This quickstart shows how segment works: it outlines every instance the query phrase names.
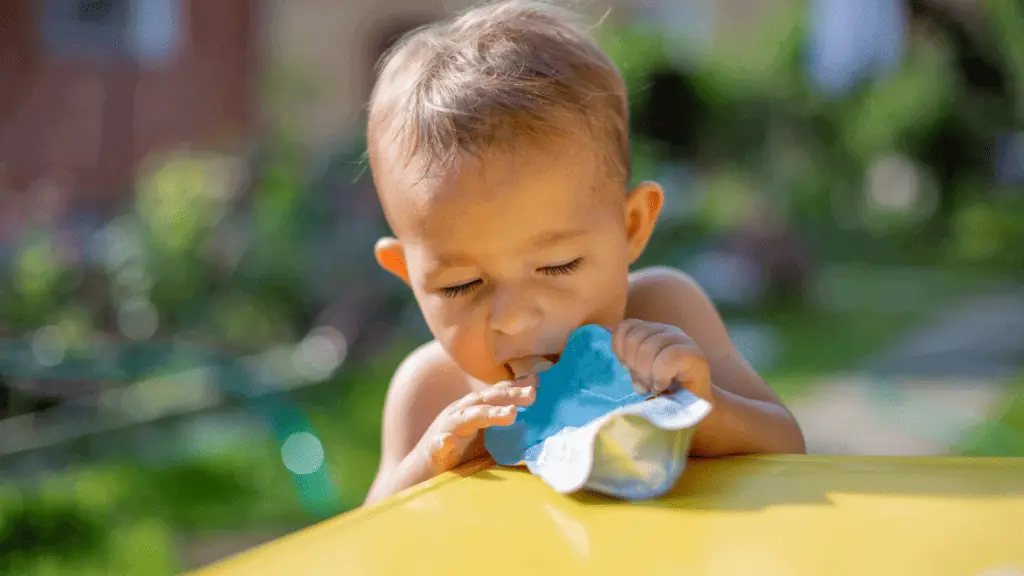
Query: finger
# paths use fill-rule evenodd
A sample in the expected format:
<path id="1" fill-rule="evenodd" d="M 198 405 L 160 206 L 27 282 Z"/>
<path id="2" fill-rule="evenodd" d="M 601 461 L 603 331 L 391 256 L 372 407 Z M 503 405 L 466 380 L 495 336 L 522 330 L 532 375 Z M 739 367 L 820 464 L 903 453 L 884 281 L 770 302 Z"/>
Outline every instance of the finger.
<path id="1" fill-rule="evenodd" d="M 487 405 L 496 405 L 501 406 L 510 404 L 523 407 L 531 405 L 535 401 L 536 388 L 529 386 L 523 385 L 521 386 L 516 386 L 497 388 L 491 388 L 484 391 L 479 394 L 479 400 L 476 404 Z"/>
<path id="2" fill-rule="evenodd" d="M 654 340 L 650 345 L 657 346 L 657 341 L 663 333 L 663 329 L 659 326 L 655 325 L 646 325 L 632 330 L 626 341 L 625 355 L 623 359 L 630 368 L 640 373 L 645 379 L 650 380 L 650 361 L 644 363 L 639 355 L 640 351 L 650 342 Z"/>
<path id="3" fill-rule="evenodd" d="M 619 324 L 613 334 L 613 351 L 620 361 L 630 372 L 633 390 L 639 394 L 646 394 L 650 388 L 650 382 L 647 374 L 629 361 L 632 348 L 635 347 L 636 339 L 642 339 L 646 333 L 652 330 L 653 326 L 649 323 L 634 319 L 628 319 Z"/>
<path id="4" fill-rule="evenodd" d="M 477 391 L 462 398 L 453 405 L 455 410 L 463 409 L 478 405 L 497 405 L 514 404 L 520 406 L 527 406 L 532 404 L 535 398 L 535 387 L 530 385 L 529 381 L 518 382 L 506 381 L 494 385 L 484 390 Z"/>
<path id="5" fill-rule="evenodd" d="M 652 374 L 654 387 L 657 392 L 665 392 L 675 381 L 700 397 L 706 397 L 707 389 L 710 385 L 710 370 L 707 362 L 703 355 L 691 345 L 677 344 L 665 348 L 657 355 L 652 365 Z"/>
<path id="6" fill-rule="evenodd" d="M 649 387 L 646 383 L 644 378 L 638 373 L 632 370 L 630 370 L 632 385 L 633 390 L 638 394 L 645 394 L 649 392 Z"/>
<path id="7" fill-rule="evenodd" d="M 623 342 L 626 331 L 627 332 L 630 325 L 630 320 L 625 320 L 616 325 L 612 332 L 612 351 L 616 356 L 621 358 L 621 352 L 623 348 Z"/>
<path id="8" fill-rule="evenodd" d="M 497 405 L 511 404 L 518 407 L 527 407 L 533 405 L 536 400 L 537 388 L 533 386 L 523 386 L 507 389 L 505 397 L 499 397 L 488 404 Z"/>
<path id="9" fill-rule="evenodd" d="M 484 436 L 481 434 L 477 434 L 473 439 L 468 442 L 465 453 L 464 458 L 470 460 L 478 458 L 487 454 L 486 446 Z"/>
<path id="10" fill-rule="evenodd" d="M 684 386 L 689 389 L 692 393 L 701 398 L 710 401 L 712 398 L 712 389 L 711 370 L 710 365 L 705 356 L 701 354 L 689 354 L 684 364 L 682 370 L 686 376 L 684 382 Z"/>
<path id="11" fill-rule="evenodd" d="M 626 340 L 632 330 L 645 323 L 635 319 L 628 319 L 621 322 L 613 331 L 612 344 L 613 353 L 621 360 L 625 357 Z"/>
<path id="12" fill-rule="evenodd" d="M 484 428 L 495 426 L 509 426 L 515 421 L 517 414 L 515 407 L 510 405 L 502 406 L 478 405 L 457 411 L 452 417 L 449 424 L 451 432 L 458 437 L 467 437 Z"/>
<path id="13" fill-rule="evenodd" d="M 439 436 L 434 443 L 434 448 L 432 451 L 432 457 L 434 464 L 444 469 L 447 469 L 452 459 L 453 453 L 457 443 L 455 436 L 449 433 L 444 433 Z"/>
<path id="14" fill-rule="evenodd" d="M 653 375 L 652 368 L 655 359 L 663 349 L 672 345 L 678 343 L 678 335 L 664 330 L 652 334 L 638 344 L 636 349 L 633 353 L 632 365 L 634 368 L 643 371 L 653 382 Z"/>

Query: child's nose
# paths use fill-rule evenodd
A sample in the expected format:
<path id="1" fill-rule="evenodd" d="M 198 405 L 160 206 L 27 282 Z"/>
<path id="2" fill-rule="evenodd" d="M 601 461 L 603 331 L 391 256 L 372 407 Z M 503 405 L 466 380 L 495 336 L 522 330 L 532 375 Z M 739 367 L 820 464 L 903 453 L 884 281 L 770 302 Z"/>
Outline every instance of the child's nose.
<path id="1" fill-rule="evenodd" d="M 492 302 L 489 320 L 490 328 L 501 333 L 512 336 L 524 333 L 540 324 L 542 317 L 541 311 L 533 302 L 519 291 L 507 290 L 497 293 Z"/>

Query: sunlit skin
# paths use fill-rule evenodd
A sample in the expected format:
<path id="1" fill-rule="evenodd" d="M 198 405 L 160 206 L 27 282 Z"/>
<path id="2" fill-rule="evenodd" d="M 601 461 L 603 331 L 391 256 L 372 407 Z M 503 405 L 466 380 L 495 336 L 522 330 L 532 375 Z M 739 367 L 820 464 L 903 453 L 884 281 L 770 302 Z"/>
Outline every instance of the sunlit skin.
<path id="1" fill-rule="evenodd" d="M 692 280 L 678 271 L 662 268 L 630 272 L 630 265 L 641 255 L 651 235 L 664 200 L 660 186 L 648 181 L 627 192 L 598 149 L 569 139 L 519 147 L 517 151 L 463 159 L 458 169 L 434 179 L 421 180 L 401 164 L 371 153 L 375 181 L 397 237 L 380 239 L 375 249 L 379 264 L 410 286 L 435 340 L 414 351 L 395 372 L 385 405 L 380 469 L 366 501 L 377 500 L 484 454 L 481 431 L 488 427 L 513 423 L 517 406 L 529 406 L 535 398 L 536 377 L 531 372 L 557 359 L 571 332 L 582 324 L 600 324 L 613 333 L 613 351 L 632 372 L 638 390 L 659 392 L 676 382 L 715 405 L 711 415 L 698 426 L 691 449 L 699 456 L 770 452 L 803 452 L 804 442 L 797 424 L 770 389 L 737 353 L 714 306 Z"/>

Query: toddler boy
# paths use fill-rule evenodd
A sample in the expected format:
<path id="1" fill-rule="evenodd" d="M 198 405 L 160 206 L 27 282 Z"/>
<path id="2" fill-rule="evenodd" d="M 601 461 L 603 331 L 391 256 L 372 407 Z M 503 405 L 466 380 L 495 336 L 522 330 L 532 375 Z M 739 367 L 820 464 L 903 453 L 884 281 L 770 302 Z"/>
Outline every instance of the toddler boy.
<path id="1" fill-rule="evenodd" d="M 381 266 L 409 285 L 435 339 L 410 354 L 393 375 L 384 410 L 381 465 L 366 502 L 378 500 L 484 454 L 483 429 L 514 422 L 517 407 L 533 403 L 537 373 L 556 361 L 571 332 L 583 324 L 599 324 L 612 331 L 614 351 L 631 371 L 637 388 L 660 393 L 675 381 L 715 406 L 692 438 L 694 456 L 804 452 L 804 440 L 795 419 L 736 350 L 714 305 L 689 277 L 668 267 L 629 272 L 651 236 L 664 199 L 660 186 L 648 181 L 631 188 L 626 87 L 619 72 L 570 12 L 541 2 L 505 1 L 480 6 L 406 36 L 386 55 L 370 104 L 368 130 L 369 163 L 386 217 L 395 236 L 379 240 L 374 251 Z"/>

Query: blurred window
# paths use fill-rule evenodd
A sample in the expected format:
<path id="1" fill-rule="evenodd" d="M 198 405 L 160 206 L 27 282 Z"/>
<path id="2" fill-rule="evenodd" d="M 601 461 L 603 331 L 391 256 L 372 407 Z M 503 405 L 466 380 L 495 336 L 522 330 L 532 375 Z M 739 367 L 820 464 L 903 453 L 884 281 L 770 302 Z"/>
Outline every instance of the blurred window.
<path id="1" fill-rule="evenodd" d="M 57 55 L 77 57 L 83 56 L 102 57 L 128 56 L 127 34 L 130 12 L 130 0 L 43 0 L 42 5 L 42 16 L 41 21 L 44 44 L 48 50 Z"/>
<path id="2" fill-rule="evenodd" d="M 43 0 L 41 20 L 43 43 L 47 50 L 53 54 L 64 57 L 109 60 L 132 58 L 144 64 L 153 65 L 163 63 L 174 55 L 181 41 L 181 11 L 180 0 Z"/>

